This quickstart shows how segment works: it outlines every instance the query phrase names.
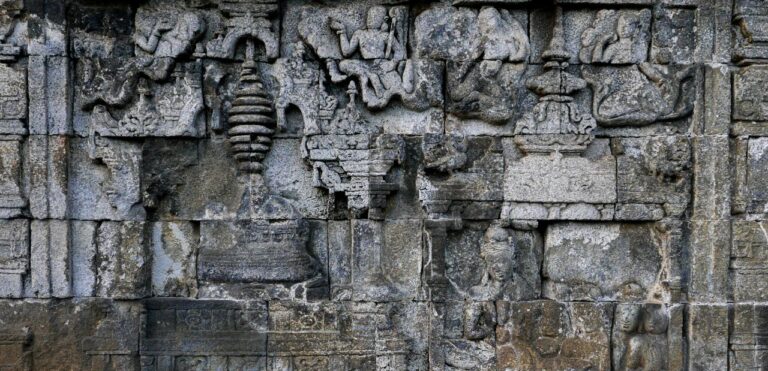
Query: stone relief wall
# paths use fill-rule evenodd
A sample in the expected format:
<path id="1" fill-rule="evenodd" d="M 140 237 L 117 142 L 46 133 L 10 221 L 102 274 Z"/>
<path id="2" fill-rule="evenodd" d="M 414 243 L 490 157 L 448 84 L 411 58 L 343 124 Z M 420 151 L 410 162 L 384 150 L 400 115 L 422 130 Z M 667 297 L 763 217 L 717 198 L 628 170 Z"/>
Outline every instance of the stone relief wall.
<path id="1" fill-rule="evenodd" d="M 338 0 L 0 0 L 0 370 L 756 370 L 768 367 L 768 4 L 763 0 Z"/>

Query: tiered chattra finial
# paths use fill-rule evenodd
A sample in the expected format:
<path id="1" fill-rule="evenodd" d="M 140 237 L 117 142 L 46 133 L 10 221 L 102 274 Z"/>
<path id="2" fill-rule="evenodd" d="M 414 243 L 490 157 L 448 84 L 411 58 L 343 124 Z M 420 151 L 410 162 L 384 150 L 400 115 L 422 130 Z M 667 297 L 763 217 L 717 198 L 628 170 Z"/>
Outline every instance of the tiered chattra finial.
<path id="1" fill-rule="evenodd" d="M 245 173 L 260 173 L 263 169 L 262 162 L 271 147 L 271 139 L 275 132 L 276 126 L 272 98 L 265 90 L 259 74 L 257 65 L 253 58 L 253 44 L 249 41 L 247 60 L 243 63 L 237 91 L 229 113 L 229 140 L 232 145 L 232 150 L 240 170 Z"/>

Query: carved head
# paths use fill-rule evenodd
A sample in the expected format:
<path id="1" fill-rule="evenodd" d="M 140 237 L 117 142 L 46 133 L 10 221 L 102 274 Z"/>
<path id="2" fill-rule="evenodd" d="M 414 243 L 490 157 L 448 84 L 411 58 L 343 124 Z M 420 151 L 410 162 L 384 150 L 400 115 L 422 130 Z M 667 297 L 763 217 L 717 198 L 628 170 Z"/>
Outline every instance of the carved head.
<path id="1" fill-rule="evenodd" d="M 634 37 L 637 33 L 640 26 L 638 17 L 630 14 L 622 14 L 618 19 L 617 26 L 617 30 L 619 37 L 624 38 L 630 38 Z"/>
<path id="2" fill-rule="evenodd" d="M 652 334 L 662 334 L 666 332 L 668 325 L 668 318 L 666 314 L 663 310 L 661 306 L 657 305 L 653 305 L 646 308 L 644 315 L 643 325 L 645 332 Z"/>
<path id="3" fill-rule="evenodd" d="M 489 7 L 481 10 L 478 15 L 477 18 L 478 27 L 480 31 L 485 33 L 490 32 L 501 27 L 503 22 L 501 15 L 497 9 Z"/>
<path id="4" fill-rule="evenodd" d="M 631 333 L 636 331 L 639 324 L 640 314 L 640 306 L 636 305 L 621 305 L 616 309 L 618 310 L 617 317 L 618 324 L 620 331 L 627 333 Z"/>
<path id="5" fill-rule="evenodd" d="M 492 280 L 498 282 L 502 282 L 512 277 L 514 257 L 514 250 L 510 243 L 508 233 L 505 229 L 498 226 L 492 226 L 486 231 L 481 249 L 481 254 L 486 264 L 486 267 Z"/>
<path id="6" fill-rule="evenodd" d="M 366 29 L 375 29 L 377 30 L 382 28 L 387 19 L 387 9 L 382 6 L 374 6 L 369 9 L 367 13 L 366 24 Z"/>
<path id="7" fill-rule="evenodd" d="M 203 20 L 197 14 L 189 12 L 189 13 L 184 14 L 182 20 L 177 23 L 178 26 L 186 26 L 186 36 L 191 40 L 195 40 L 203 34 L 205 30 L 205 24 Z"/>

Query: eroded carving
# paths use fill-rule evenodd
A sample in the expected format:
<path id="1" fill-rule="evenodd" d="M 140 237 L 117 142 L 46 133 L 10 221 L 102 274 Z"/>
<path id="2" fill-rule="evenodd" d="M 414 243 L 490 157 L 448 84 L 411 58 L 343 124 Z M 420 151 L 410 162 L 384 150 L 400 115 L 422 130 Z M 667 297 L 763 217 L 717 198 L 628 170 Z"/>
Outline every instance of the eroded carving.
<path id="1" fill-rule="evenodd" d="M 23 282 L 24 276 L 28 274 L 30 260 L 29 249 L 28 222 L 25 220 L 2 220 L 0 223 L 0 297 L 7 298 L 20 298 L 23 294 Z"/>
<path id="2" fill-rule="evenodd" d="M 651 12 L 648 8 L 640 11 L 619 10 L 600 10 L 596 15 L 592 25 L 582 35 L 581 43 L 582 47 L 579 56 L 580 62 L 587 63 L 628 64 L 645 62 L 647 58 L 648 47 L 650 40 L 650 30 Z"/>
<path id="3" fill-rule="evenodd" d="M 476 21 L 480 40 L 479 45 L 471 59 L 466 61 L 449 62 L 448 85 L 451 102 L 450 110 L 462 118 L 478 118 L 493 123 L 504 123 L 513 116 L 517 100 L 517 85 L 526 69 L 526 63 L 530 53 L 530 48 L 527 34 L 519 22 L 507 11 L 488 7 L 483 9 L 478 13 Z"/>
<path id="4" fill-rule="evenodd" d="M 666 121 L 684 118 L 693 112 L 694 86 L 694 67 L 686 67 L 666 66 L 647 63 L 641 63 L 627 68 L 603 68 L 587 66 L 582 68 L 583 75 L 593 88 L 593 114 L 601 126 L 641 126 L 660 121 Z"/>
<path id="5" fill-rule="evenodd" d="M 21 216 L 28 203 L 23 191 L 22 164 L 22 145 L 19 136 L 0 136 L 0 217 L 7 218 L 17 217 Z"/>
<path id="6" fill-rule="evenodd" d="M 514 142 L 523 154 L 521 159 L 519 155 L 511 157 L 505 173 L 505 209 L 502 213 L 506 219 L 587 219 L 600 220 L 612 217 L 612 210 L 604 211 L 605 205 L 616 201 L 615 182 L 615 160 L 602 144 L 594 143 L 591 155 L 583 155 L 594 139 L 595 120 L 589 110 L 584 109 L 574 97 L 575 93 L 587 87 L 585 81 L 567 71 L 570 54 L 565 48 L 562 9 L 558 7 L 551 41 L 543 56 L 545 63 L 544 72 L 528 81 L 528 88 L 539 96 L 539 102 L 516 123 Z M 542 203 L 530 205 L 531 202 Z"/>
<path id="7" fill-rule="evenodd" d="M 545 152 L 581 153 L 592 140 L 592 130 L 597 126 L 590 112 L 584 110 L 574 100 L 573 95 L 586 87 L 586 81 L 566 71 L 569 65 L 570 54 L 564 49 L 562 9 L 557 8 L 556 22 L 549 47 L 542 56 L 545 62 L 545 73 L 528 80 L 527 87 L 539 96 L 539 101 L 531 111 L 526 113 L 515 125 L 516 142 L 525 153 Z"/>
<path id="8" fill-rule="evenodd" d="M 310 46 L 318 57 L 323 60 L 331 81 L 336 84 L 344 84 L 351 80 L 356 82 L 362 100 L 368 109 L 379 110 L 385 108 L 393 98 L 398 97 L 407 108 L 417 111 L 423 111 L 439 105 L 439 65 L 432 61 L 421 59 L 408 59 L 405 46 L 408 39 L 408 11 L 406 7 L 398 6 L 389 7 L 381 6 L 373 6 L 366 10 L 364 18 L 365 22 L 354 30 L 347 30 L 352 20 L 340 17 L 332 10 L 319 14 L 306 15 L 298 25 L 302 40 Z M 330 43 L 334 47 L 329 47 L 324 43 Z"/>
<path id="9" fill-rule="evenodd" d="M 502 299 L 509 290 L 504 288 L 511 283 L 513 279 L 512 274 L 515 252 L 515 247 L 512 240 L 507 231 L 499 226 L 491 226 L 486 230 L 481 247 L 481 256 L 485 265 L 485 272 L 480 284 L 471 288 L 469 292 L 469 296 L 477 300 L 490 301 Z"/>
<path id="10" fill-rule="evenodd" d="M 655 304 L 619 304 L 616 308 L 616 315 L 615 322 L 617 326 L 613 333 L 613 367 L 617 370 L 665 370 L 670 368 L 668 359 L 669 347 L 667 336 L 668 327 L 670 322 L 668 309 L 661 305 Z"/>
<path id="11" fill-rule="evenodd" d="M 104 165 L 107 169 L 107 174 L 101 186 L 110 205 L 115 209 L 116 215 L 127 216 L 144 214 L 140 182 L 141 162 L 141 150 L 139 145 L 133 142 L 104 138 L 93 134 L 89 139 L 87 148 L 89 157 L 93 161 Z"/>
<path id="12" fill-rule="evenodd" d="M 501 302 L 497 305 L 500 319 L 497 331 L 497 369 L 564 369 L 568 368 L 606 370 L 610 369 L 610 332 L 613 304 L 599 303 L 575 303 L 568 305 L 552 301 L 536 301 L 532 302 Z"/>
<path id="13" fill-rule="evenodd" d="M 447 0 L 443 1 L 161 0 L 102 2 L 91 0 L 0 0 L 0 298 L 0 368 L 153 370 L 612 370 L 750 369 L 764 361 L 767 262 L 768 96 L 764 90 L 768 9 L 762 0 L 736 0 L 717 5 L 701 0 Z M 729 177 L 737 179 L 730 198 Z"/>
<path id="14" fill-rule="evenodd" d="M 256 1 L 240 0 L 230 0 L 217 5 L 225 18 L 224 23 L 225 29 L 216 30 L 214 37 L 206 43 L 206 54 L 211 57 L 218 58 L 235 58 L 238 53 L 238 46 L 244 40 L 258 40 L 263 48 L 263 56 L 270 60 L 278 57 L 278 35 L 273 29 L 272 23 L 269 19 L 278 10 L 278 3 L 273 0 L 260 0 Z M 243 59 L 253 58 L 253 55 L 247 55 L 252 52 L 246 50 Z"/>
<path id="15" fill-rule="evenodd" d="M 306 60 L 307 50 L 302 42 L 298 42 L 293 45 L 294 49 L 290 58 L 277 60 L 273 73 L 279 82 L 280 87 L 276 97 L 277 123 L 282 130 L 287 127 L 285 114 L 290 105 L 298 107 L 302 115 L 304 127 L 304 135 L 321 134 L 321 125 L 327 126 L 332 119 L 338 103 L 337 97 L 327 94 L 325 84 L 325 74 L 319 70 L 318 66 Z"/>
<path id="16" fill-rule="evenodd" d="M 10 66 L 0 63 L 0 134 L 22 135 L 27 133 L 26 126 L 23 122 L 27 117 L 27 88 L 26 75 L 24 72 Z"/>
<path id="17" fill-rule="evenodd" d="M 142 79 L 138 80 L 136 89 L 138 94 L 138 101 L 127 110 L 119 120 L 114 118 L 106 105 L 99 104 L 94 106 L 90 118 L 90 127 L 91 135 L 97 135 L 105 137 L 137 137 L 160 136 L 200 136 L 204 134 L 203 111 L 203 102 L 201 80 L 201 64 L 190 64 L 188 65 L 179 65 L 171 75 L 172 85 L 161 84 L 153 90 L 149 81 Z"/>
<path id="18" fill-rule="evenodd" d="M 16 40 L 21 27 L 19 27 L 20 19 L 20 15 L 23 9 L 23 4 L 21 0 L 8 0 L 0 3 L 0 61 L 13 61 L 22 53 L 22 45 Z"/>
<path id="19" fill-rule="evenodd" d="M 306 141 L 307 157 L 313 166 L 316 185 L 326 188 L 332 193 L 342 192 L 347 196 L 349 209 L 356 215 L 363 215 L 367 212 L 369 218 L 381 218 L 387 195 L 399 188 L 397 184 L 385 181 L 385 177 L 394 165 L 403 161 L 405 153 L 404 142 L 400 136 L 382 133 L 381 128 L 373 126 L 361 117 L 356 100 L 357 90 L 353 81 L 348 89 L 349 99 L 345 107 L 337 110 L 334 118 L 320 129 L 323 134 L 307 137 Z"/>
<path id="20" fill-rule="evenodd" d="M 150 56 L 158 58 L 176 58 L 194 51 L 196 43 L 203 35 L 206 29 L 206 24 L 202 17 L 193 11 L 180 10 L 175 8 L 147 6 L 139 9 L 136 16 L 136 30 L 134 37 L 137 56 Z M 175 18 L 175 22 L 170 20 Z"/>
<path id="21" fill-rule="evenodd" d="M 745 64 L 759 62 L 768 58 L 768 30 L 765 23 L 768 22 L 768 12 L 764 3 L 760 0 L 736 0 L 734 4 L 733 22 L 737 28 L 735 33 L 736 44 L 733 51 L 733 56 L 736 61 Z"/>

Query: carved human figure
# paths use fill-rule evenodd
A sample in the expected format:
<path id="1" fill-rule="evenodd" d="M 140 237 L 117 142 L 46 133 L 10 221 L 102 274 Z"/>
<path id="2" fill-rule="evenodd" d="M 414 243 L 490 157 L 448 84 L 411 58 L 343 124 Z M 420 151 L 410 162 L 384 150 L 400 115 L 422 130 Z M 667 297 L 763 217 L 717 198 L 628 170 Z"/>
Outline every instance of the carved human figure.
<path id="1" fill-rule="evenodd" d="M 506 288 L 511 282 L 514 263 L 514 247 L 510 240 L 510 236 L 504 228 L 495 225 L 488 228 L 485 234 L 481 248 L 481 255 L 485 264 L 485 272 L 480 284 L 471 288 L 469 293 L 471 297 L 477 300 L 488 301 L 492 301 L 498 299 L 503 296 Z"/>
<path id="2" fill-rule="evenodd" d="M 647 53 L 648 30 L 646 25 L 650 23 L 651 14 L 650 10 L 631 11 L 601 10 L 597 15 L 591 27 L 585 30 L 582 36 L 582 48 L 579 56 L 581 61 L 585 63 L 611 63 L 616 64 L 637 63 L 645 61 Z"/>
<path id="3" fill-rule="evenodd" d="M 517 98 L 516 87 L 526 68 L 525 62 L 530 54 L 530 45 L 527 34 L 518 21 L 512 17 L 508 11 L 500 11 L 491 7 L 481 9 L 477 17 L 477 22 L 481 40 L 472 60 L 450 62 L 448 69 L 448 93 L 452 103 L 451 109 L 457 115 L 468 118 L 478 118 L 491 123 L 505 123 L 515 112 L 515 102 Z"/>
<path id="4" fill-rule="evenodd" d="M 483 60 L 493 60 L 506 61 L 516 63 L 524 63 L 530 53 L 530 45 L 526 31 L 518 21 L 512 17 L 510 13 L 506 10 L 500 11 L 492 7 L 488 7 L 481 10 L 478 14 L 477 19 L 478 27 L 481 37 L 481 51 Z"/>
<path id="5" fill-rule="evenodd" d="M 667 371 L 667 362 L 666 355 L 667 347 L 666 332 L 668 324 L 668 319 L 661 306 L 650 306 L 645 308 L 643 315 L 643 327 L 644 333 L 635 336 L 631 338 L 628 345 L 626 366 L 628 370 L 657 371 Z"/>
<path id="6" fill-rule="evenodd" d="M 400 20 L 394 17 L 391 20 L 391 24 L 386 23 L 389 19 L 388 12 L 386 8 L 382 6 L 373 6 L 367 12 L 365 28 L 353 32 L 351 37 L 347 38 L 346 28 L 342 22 L 336 19 L 331 19 L 330 27 L 339 35 L 341 50 L 343 56 L 348 58 L 359 49 L 361 56 L 365 59 L 390 59 L 400 60 L 405 58 L 405 50 L 403 45 L 398 39 L 395 34 L 397 24 Z"/>
<path id="7" fill-rule="evenodd" d="M 156 57 L 168 57 L 175 58 L 183 54 L 188 53 L 196 40 L 201 37 L 205 29 L 205 24 L 201 17 L 194 13 L 189 12 L 182 15 L 174 24 L 166 19 L 160 19 L 152 28 L 148 36 L 144 36 L 139 33 L 135 33 L 134 40 L 136 45 L 144 51 Z"/>
<path id="8" fill-rule="evenodd" d="M 621 306 L 622 309 L 617 317 L 619 328 L 622 333 L 629 334 L 633 333 L 638 330 L 640 315 L 640 307 L 636 305 L 628 305 L 624 306 Z"/>
<path id="9" fill-rule="evenodd" d="M 386 8 L 382 6 L 375 6 L 368 9 L 365 28 L 355 31 L 348 39 L 346 28 L 342 22 L 332 18 L 329 27 L 339 35 L 340 45 L 343 57 L 348 58 L 359 50 L 363 60 L 346 59 L 339 62 L 329 60 L 327 66 L 332 82 L 340 82 L 346 80 L 351 75 L 358 79 L 361 90 L 362 99 L 371 108 L 383 108 L 393 96 L 412 93 L 414 89 L 414 77 L 413 66 L 410 60 L 405 60 L 405 49 L 401 40 L 402 35 L 397 35 L 397 17 L 390 17 Z M 391 19 L 390 23 L 386 22 Z"/>
<path id="10" fill-rule="evenodd" d="M 593 112 L 598 122 L 603 126 L 621 126 L 625 125 L 638 126 L 646 125 L 659 121 L 670 120 L 683 117 L 691 113 L 693 108 L 691 91 L 694 72 L 693 67 L 674 68 L 646 63 L 641 63 L 625 69 L 601 72 L 595 68 L 585 67 L 581 70 L 584 77 L 594 88 Z"/>
<path id="11" fill-rule="evenodd" d="M 619 331 L 614 331 L 613 361 L 614 363 L 613 368 L 620 371 L 626 362 L 625 356 L 629 341 L 633 336 L 637 334 L 640 323 L 641 306 L 633 304 L 621 304 L 617 305 L 616 322 L 615 328 Z"/>
<path id="12" fill-rule="evenodd" d="M 635 45 L 635 39 L 641 30 L 640 18 L 632 14 L 623 14 L 618 18 L 617 27 L 616 39 L 605 47 L 601 60 L 609 62 L 617 61 L 618 62 L 627 61 L 632 59 Z"/>

